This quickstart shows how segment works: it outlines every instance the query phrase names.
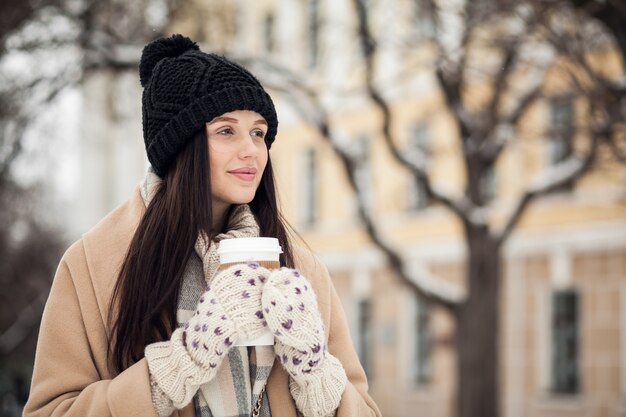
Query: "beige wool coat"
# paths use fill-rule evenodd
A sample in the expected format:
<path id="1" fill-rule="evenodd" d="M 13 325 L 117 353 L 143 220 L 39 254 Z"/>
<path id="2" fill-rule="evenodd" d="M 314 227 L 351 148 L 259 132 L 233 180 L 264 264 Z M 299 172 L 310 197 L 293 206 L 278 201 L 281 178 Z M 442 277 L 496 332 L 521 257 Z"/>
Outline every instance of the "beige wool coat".
<path id="1" fill-rule="evenodd" d="M 155 416 L 151 398 L 150 379 L 146 360 L 143 359 L 114 377 L 107 368 L 107 344 L 109 331 L 107 321 L 110 300 L 120 267 L 135 230 L 145 210 L 138 186 L 130 199 L 108 215 L 68 249 L 60 261 L 43 315 L 35 359 L 30 395 L 24 410 L 24 417 L 62 416 L 91 417 L 113 416 L 118 417 Z M 295 247 L 294 252 L 296 266 L 311 282 L 317 296 L 320 311 L 326 328 L 329 351 L 341 361 L 349 379 L 337 413 L 337 417 L 380 416 L 380 412 L 368 393 L 367 380 L 351 341 L 344 312 L 326 268 L 306 249 Z M 267 384 L 267 391 L 272 417 L 296 417 L 296 409 L 288 387 L 288 375 L 276 360 Z M 192 404 L 172 415 L 180 417 L 194 417 L 195 411 Z"/>

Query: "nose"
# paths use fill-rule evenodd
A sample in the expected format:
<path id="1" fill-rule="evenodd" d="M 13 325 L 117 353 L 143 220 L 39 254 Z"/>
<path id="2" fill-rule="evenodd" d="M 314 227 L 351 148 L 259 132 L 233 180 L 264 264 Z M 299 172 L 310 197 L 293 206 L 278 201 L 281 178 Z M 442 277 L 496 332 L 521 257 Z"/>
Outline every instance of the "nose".
<path id="1" fill-rule="evenodd" d="M 257 157 L 259 153 L 259 149 L 250 135 L 242 133 L 238 141 L 239 143 L 239 151 L 238 153 L 240 158 L 244 159 Z"/>

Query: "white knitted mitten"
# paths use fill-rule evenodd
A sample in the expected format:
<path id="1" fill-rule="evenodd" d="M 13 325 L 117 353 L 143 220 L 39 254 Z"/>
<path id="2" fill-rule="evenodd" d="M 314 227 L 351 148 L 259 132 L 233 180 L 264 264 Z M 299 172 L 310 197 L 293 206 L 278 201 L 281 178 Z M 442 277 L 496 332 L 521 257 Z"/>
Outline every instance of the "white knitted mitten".
<path id="1" fill-rule="evenodd" d="M 262 300 L 263 310 L 268 327 L 274 332 L 276 339 L 274 348 L 279 361 L 291 376 L 290 391 L 298 409 L 307 417 L 323 417 L 332 416 L 339 405 L 347 380 L 346 374 L 339 360 L 327 351 L 324 328 L 314 292 L 308 280 L 297 271 L 289 268 L 282 268 L 271 272 L 263 291 Z"/>
<path id="2" fill-rule="evenodd" d="M 151 376 L 161 390 L 171 401 L 175 408 L 180 409 L 189 403 L 201 385 L 211 380 L 217 374 L 217 369 L 227 355 L 232 345 L 242 338 L 252 338 L 260 335 L 266 327 L 261 308 L 261 300 L 262 288 L 269 275 L 269 271 L 255 263 L 249 263 L 229 267 L 215 276 L 206 292 L 201 296 L 195 313 L 183 327 L 174 331 L 169 341 L 154 343 L 146 346 L 145 353 Z M 153 400 L 158 415 L 167 414 L 168 410 L 163 409 L 156 402 L 162 394 L 153 388 Z"/>

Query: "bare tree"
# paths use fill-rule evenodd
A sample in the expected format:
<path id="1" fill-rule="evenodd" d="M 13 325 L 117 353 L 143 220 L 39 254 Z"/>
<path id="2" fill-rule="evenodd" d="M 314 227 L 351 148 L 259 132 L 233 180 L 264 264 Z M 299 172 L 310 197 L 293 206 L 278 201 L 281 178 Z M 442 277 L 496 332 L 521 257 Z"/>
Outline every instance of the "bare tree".
<path id="1" fill-rule="evenodd" d="M 433 30 L 427 39 L 405 41 L 407 52 L 426 46 L 437 51 L 435 60 L 426 64 L 431 66 L 447 112 L 455 123 L 466 179 L 465 191 L 457 195 L 438 188 L 433 181 L 429 156 L 420 149 L 402 149 L 393 129 L 395 118 L 389 99 L 378 86 L 375 66 L 381 40 L 372 32 L 371 11 L 366 0 L 352 0 L 364 71 L 362 90 L 381 115 L 380 137 L 395 161 L 414 177 L 432 202 L 448 209 L 462 223 L 466 250 L 465 287 L 461 289 L 418 275 L 411 269 L 392 239 L 385 235 L 356 180 L 359 163 L 336 136 L 336 130 L 316 91 L 307 84 L 306 78 L 266 61 L 261 62 L 269 76 L 265 81 L 288 98 L 304 119 L 310 122 L 338 155 L 358 202 L 358 214 L 372 242 L 386 255 L 390 266 L 401 280 L 425 300 L 445 308 L 456 320 L 456 345 L 458 356 L 456 407 L 459 417 L 486 417 L 499 415 L 499 315 L 503 247 L 532 203 L 550 193 L 570 189 L 588 172 L 603 162 L 598 157 L 601 146 L 614 149 L 613 163 L 624 160 L 624 100 L 625 74 L 603 74 L 593 62 L 593 53 L 601 46 L 623 53 L 623 19 L 615 26 L 612 15 L 606 25 L 594 26 L 588 10 L 576 11 L 569 2 L 539 1 L 476 1 L 456 2 L 457 8 L 446 2 L 426 0 L 419 2 Z M 504 152 L 517 142 L 522 119 L 537 102 L 550 99 L 556 94 L 584 100 L 588 107 L 587 123 L 567 126 L 567 135 L 546 131 L 533 133 L 542 141 L 556 140 L 564 150 L 557 160 L 528 182 L 508 213 L 492 216 L 496 209 L 487 184 Z M 556 71 L 568 80 L 566 88 L 556 93 L 546 81 L 549 71 Z M 470 97 L 471 83 L 481 83 L 489 96 L 477 104 Z M 607 5 L 620 10 L 622 3 L 607 1 Z M 455 42 L 449 41 L 451 29 Z M 445 26 L 451 20 L 454 27 Z"/>
<path id="2" fill-rule="evenodd" d="M 624 118 L 621 112 L 624 95 L 623 73 L 612 79 L 599 74 L 590 61 L 599 45 L 587 36 L 594 31 L 588 20 L 565 5 L 535 3 L 533 8 L 522 2 L 465 2 L 459 14 L 462 22 L 459 47 L 454 55 L 441 41 L 441 17 L 445 12 L 434 3 L 429 4 L 436 32 L 432 40 L 440 52 L 435 72 L 445 103 L 457 126 L 467 180 L 465 191 L 462 196 L 449 196 L 433 188 L 423 157 L 412 161 L 402 155 L 391 132 L 393 116 L 386 101 L 373 84 L 373 62 L 376 51 L 376 42 L 369 31 L 368 12 L 362 1 L 354 0 L 366 67 L 366 87 L 369 95 L 383 115 L 382 136 L 395 159 L 418 178 L 432 199 L 448 208 L 463 224 L 467 253 L 466 276 L 466 297 L 450 309 L 457 322 L 458 379 L 457 406 L 458 416 L 495 416 L 499 414 L 498 350 L 499 328 L 499 291 L 502 278 L 501 249 L 532 202 L 542 196 L 575 184 L 597 162 L 598 150 L 602 143 L 610 145 L 621 160 L 619 140 L 624 140 Z M 584 147 L 566 142 L 566 152 L 559 163 L 549 167 L 528 185 L 502 224 L 489 222 L 490 198 L 485 183 L 506 148 L 514 142 L 518 124 L 534 103 L 550 94 L 543 79 L 549 70 L 558 71 L 569 75 L 568 93 L 585 99 L 589 106 L 588 125 L 571 127 L 586 136 Z M 479 106 L 469 106 L 467 98 L 468 73 L 479 70 L 492 91 L 489 99 Z M 498 58 L 495 66 L 479 65 L 468 58 L 477 50 L 485 54 L 492 54 Z M 554 59 L 546 59 L 540 53 L 534 56 L 523 49 L 530 46 L 546 49 Z M 522 71 L 533 73 L 525 88 L 518 88 Z M 596 35 L 607 37 L 607 31 L 595 28 Z M 511 30 L 507 23 L 517 23 L 518 30 Z"/>

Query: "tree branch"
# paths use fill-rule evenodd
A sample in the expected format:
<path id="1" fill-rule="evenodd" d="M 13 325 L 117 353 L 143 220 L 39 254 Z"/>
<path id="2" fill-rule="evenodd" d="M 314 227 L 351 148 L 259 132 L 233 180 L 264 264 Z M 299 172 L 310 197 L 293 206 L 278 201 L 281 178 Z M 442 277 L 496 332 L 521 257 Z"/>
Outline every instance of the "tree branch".
<path id="1" fill-rule="evenodd" d="M 376 226 L 370 212 L 367 210 L 363 195 L 359 190 L 355 176 L 356 165 L 350 156 L 333 140 L 326 122 L 321 122 L 317 127 L 320 132 L 326 132 L 322 135 L 332 147 L 340 159 L 348 178 L 350 185 L 354 192 L 357 199 L 359 217 L 363 223 L 368 235 L 373 242 L 386 256 L 393 270 L 397 272 L 401 280 L 427 301 L 438 303 L 453 312 L 465 297 L 461 289 L 440 279 L 433 279 L 428 276 L 410 271 L 404 260 L 399 254 L 399 250 L 392 247 L 383 237 Z"/>
<path id="2" fill-rule="evenodd" d="M 613 136 L 609 141 L 609 145 L 611 149 L 613 154 L 618 161 L 624 164 L 626 164 L 626 149 L 622 149 L 618 144 L 615 138 Z"/>
<path id="3" fill-rule="evenodd" d="M 604 75 L 593 68 L 585 51 L 580 45 L 584 45 L 586 40 L 582 34 L 575 32 L 571 37 L 561 36 L 548 26 L 546 32 L 551 43 L 558 49 L 565 51 L 570 61 L 577 65 L 574 69 L 569 65 L 563 65 L 565 71 L 576 88 L 586 97 L 590 107 L 589 113 L 590 129 L 592 134 L 604 139 L 618 161 L 624 162 L 626 158 L 624 152 L 620 150 L 616 138 L 619 134 L 614 129 L 619 128 L 624 129 L 624 108 L 622 104 L 626 98 L 625 76 L 617 80 L 613 80 Z M 581 77 L 580 70 L 584 73 Z"/>
<path id="4" fill-rule="evenodd" d="M 374 85 L 374 59 L 376 51 L 375 44 L 368 40 L 372 38 L 369 29 L 367 11 L 361 0 L 354 0 L 354 4 L 357 9 L 357 13 L 359 20 L 359 32 L 366 69 L 366 89 L 370 98 L 382 114 L 382 132 L 385 143 L 392 156 L 403 166 L 409 170 L 422 183 L 428 196 L 437 201 L 442 203 L 458 216 L 463 221 L 471 220 L 466 214 L 460 202 L 434 188 L 427 173 L 427 161 L 420 149 L 411 149 L 414 157 L 410 159 L 401 153 L 396 145 L 391 132 L 392 120 L 391 111 L 386 101 L 379 92 Z"/>
<path id="5" fill-rule="evenodd" d="M 510 142 L 514 134 L 514 129 L 520 119 L 531 106 L 535 102 L 542 97 L 542 93 L 543 81 L 548 68 L 547 64 L 543 69 L 541 76 L 532 78 L 535 80 L 535 85 L 530 88 L 517 102 L 517 104 L 508 116 L 504 117 L 502 121 L 496 124 L 495 128 L 492 129 L 489 139 L 484 142 L 479 151 L 484 159 L 488 161 L 494 161 L 500 153 Z"/>
<path id="6" fill-rule="evenodd" d="M 400 251 L 387 242 L 378 229 L 371 214 L 367 209 L 362 195 L 359 191 L 355 174 L 357 167 L 354 161 L 331 132 L 329 118 L 320 102 L 315 91 L 304 84 L 300 78 L 296 77 L 289 71 L 266 60 L 256 60 L 267 68 L 267 72 L 272 75 L 280 75 L 265 83 L 268 87 L 285 95 L 289 101 L 296 104 L 294 107 L 302 119 L 312 124 L 319 133 L 321 138 L 328 143 L 339 158 L 346 174 L 350 186 L 356 197 L 359 217 L 372 241 L 386 256 L 391 266 L 397 273 L 401 281 L 419 295 L 432 302 L 437 303 L 451 310 L 455 310 L 457 305 L 464 299 L 464 294 L 460 288 L 444 281 L 436 282 L 425 276 L 415 276 L 415 272 L 410 270 L 400 255 Z M 306 100 L 308 105 L 303 105 L 302 100 Z M 246 61 L 242 59 L 237 60 L 241 63 Z M 300 93 L 302 97 L 295 96 Z"/>
<path id="7" fill-rule="evenodd" d="M 12 118 L 15 124 L 15 127 L 12 133 L 13 138 L 8 152 L 4 158 L 0 161 L 0 179 L 8 175 L 12 164 L 20 154 L 22 150 L 22 138 L 24 133 L 34 118 L 38 116 L 45 106 L 54 100 L 70 83 L 67 78 L 63 74 L 52 79 L 40 78 L 32 82 L 29 91 L 32 91 L 35 86 L 44 85 L 51 88 L 37 104 L 30 104 L 28 113 L 20 112 L 15 115 L 3 115 L 3 118 Z M 2 142 L 7 143 L 6 138 L 2 137 Z M 6 133 L 2 131 L 2 136 Z"/>
<path id="8" fill-rule="evenodd" d="M 471 121 L 471 116 L 463 104 L 462 95 L 464 87 L 464 71 L 466 67 L 468 45 L 470 41 L 473 25 L 473 10 L 471 2 L 467 1 L 464 6 L 465 22 L 458 51 L 459 56 L 458 63 L 447 71 L 444 67 L 452 64 L 449 60 L 445 61 L 441 58 L 436 66 L 435 75 L 448 107 L 452 112 L 458 124 L 460 134 L 460 138 L 463 142 L 472 136 Z M 446 57 L 444 45 L 440 41 L 441 37 L 437 37 L 437 45 L 440 52 L 440 57 Z"/>
<path id="9" fill-rule="evenodd" d="M 492 129 L 497 124 L 498 114 L 502 98 L 507 85 L 508 79 L 512 71 L 519 47 L 520 40 L 518 38 L 513 42 L 509 42 L 504 48 L 504 57 L 500 69 L 497 74 L 494 83 L 492 96 L 490 102 L 487 107 L 487 116 Z"/>
<path id="10" fill-rule="evenodd" d="M 581 38 L 582 33 L 575 32 L 572 36 L 565 36 L 557 32 L 549 23 L 543 26 L 547 36 L 547 40 L 554 46 L 557 51 L 564 51 L 567 57 L 578 66 L 577 70 L 582 69 L 591 82 L 592 85 L 596 85 L 604 90 L 612 91 L 616 88 L 613 82 L 593 69 L 586 54 L 579 47 L 585 40 Z M 572 73 L 571 76 L 573 81 L 578 84 L 579 89 L 585 90 L 579 75 Z"/>
<path id="11" fill-rule="evenodd" d="M 7 176 L 12 165 L 15 160 L 20 154 L 22 150 L 22 142 L 21 138 L 28 124 L 28 122 L 22 118 L 18 120 L 14 120 L 14 128 L 12 134 L 14 138 L 9 146 L 11 146 L 9 150 L 0 162 L 0 180 Z M 8 141 L 3 136 L 2 140 L 3 144 Z"/>
<path id="12" fill-rule="evenodd" d="M 23 342 L 39 321 L 47 298 L 47 293 L 42 293 L 24 308 L 19 313 L 16 320 L 0 335 L 0 353 L 5 356 L 11 353 Z"/>
<path id="13" fill-rule="evenodd" d="M 575 184 L 585 173 L 589 171 L 597 154 L 600 140 L 595 136 L 591 142 L 591 147 L 587 154 L 581 157 L 575 155 L 551 167 L 534 178 L 526 191 L 514 206 L 512 213 L 506 222 L 504 227 L 501 232 L 497 234 L 497 242 L 498 248 L 502 246 L 516 226 L 529 204 L 537 197 L 548 194 L 557 190 L 561 187 L 570 184 Z"/>
<path id="14" fill-rule="evenodd" d="M 499 115 L 503 96 L 507 89 L 509 77 L 513 75 L 514 64 L 524 41 L 529 37 L 530 33 L 539 23 L 545 21 L 546 7 L 538 7 L 529 23 L 527 19 L 517 13 L 518 18 L 523 19 L 526 25 L 525 34 L 517 36 L 513 42 L 509 42 L 505 47 L 505 56 L 502 67 L 497 76 L 494 86 L 494 93 L 488 107 L 487 115 L 490 119 L 490 126 L 487 130 L 489 136 L 480 146 L 479 152 L 485 161 L 495 161 L 501 152 L 509 143 L 516 125 L 532 104 L 541 96 L 543 81 L 550 66 L 551 60 L 546 60 L 533 68 L 537 73 L 526 78 L 532 80 L 532 84 L 517 101 L 513 109 L 506 115 Z"/>

